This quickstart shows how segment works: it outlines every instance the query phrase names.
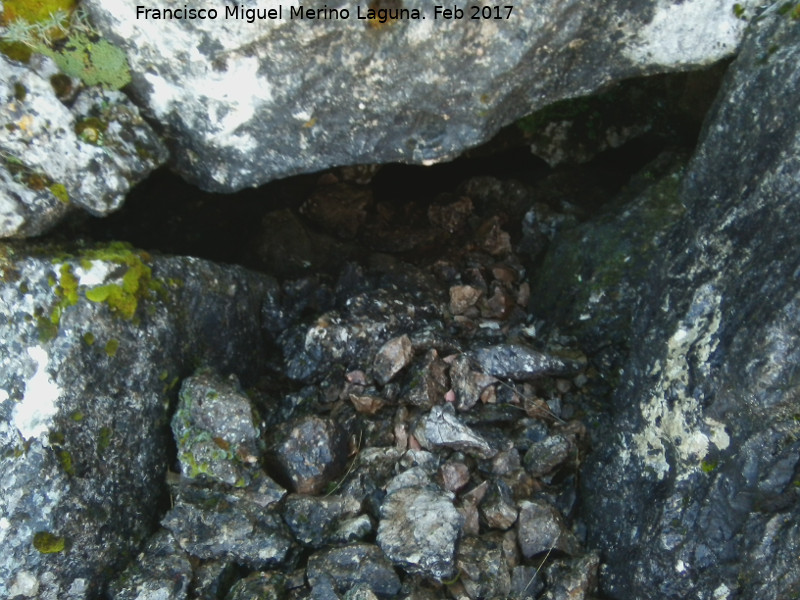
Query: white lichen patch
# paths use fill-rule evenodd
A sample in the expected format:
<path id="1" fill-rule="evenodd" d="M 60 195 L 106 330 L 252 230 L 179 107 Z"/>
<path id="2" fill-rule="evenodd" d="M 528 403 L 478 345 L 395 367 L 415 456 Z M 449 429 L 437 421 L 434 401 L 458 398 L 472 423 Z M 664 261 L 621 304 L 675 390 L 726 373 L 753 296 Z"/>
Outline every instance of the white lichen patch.
<path id="1" fill-rule="evenodd" d="M 14 408 L 12 416 L 13 424 L 24 439 L 35 438 L 46 432 L 52 423 L 52 418 L 58 412 L 57 401 L 62 391 L 52 379 L 47 370 L 49 359 L 47 352 L 41 347 L 36 346 L 27 349 L 27 353 L 36 364 L 36 370 L 33 376 L 27 381 L 23 398 Z"/>
<path id="2" fill-rule="evenodd" d="M 633 39 L 623 50 L 627 58 L 638 64 L 660 64 L 664 65 L 687 64 L 708 64 L 732 54 L 736 50 L 748 23 L 734 14 L 733 3 L 728 0 L 688 0 L 678 3 L 668 0 L 663 0 L 657 4 L 655 15 L 649 24 L 632 32 Z M 760 2 L 752 0 L 741 0 L 739 4 L 747 15 L 753 15 Z"/>
<path id="3" fill-rule="evenodd" d="M 723 424 L 710 418 L 705 418 L 699 400 L 690 391 L 690 364 L 695 365 L 695 376 L 708 376 L 708 360 L 718 344 L 718 333 L 721 321 L 720 296 L 710 284 L 698 289 L 688 311 L 667 343 L 666 357 L 650 371 L 658 379 L 649 393 L 649 399 L 642 404 L 641 409 L 645 424 L 644 429 L 633 436 L 634 453 L 663 480 L 671 468 L 666 455 L 669 448 L 681 464 L 690 466 L 689 471 L 695 470 L 708 452 L 710 443 L 724 450 L 730 441 Z"/>

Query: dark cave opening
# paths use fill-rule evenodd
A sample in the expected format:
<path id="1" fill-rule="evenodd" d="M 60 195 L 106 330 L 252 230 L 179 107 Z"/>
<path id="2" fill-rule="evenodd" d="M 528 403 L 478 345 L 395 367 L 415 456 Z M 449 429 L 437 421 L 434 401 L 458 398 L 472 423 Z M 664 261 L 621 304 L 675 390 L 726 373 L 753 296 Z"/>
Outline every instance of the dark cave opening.
<path id="1" fill-rule="evenodd" d="M 690 152 L 697 141 L 703 119 L 727 65 L 718 64 L 705 71 L 654 76 L 625 81 L 596 96 L 558 103 L 503 129 L 493 139 L 452 161 L 429 166 L 398 164 L 336 168 L 274 181 L 260 187 L 229 194 L 203 192 L 163 166 L 132 190 L 122 209 L 104 219 L 76 214 L 48 236 L 57 240 L 92 242 L 123 241 L 145 250 L 178 255 L 188 255 L 246 267 L 282 277 L 334 271 L 348 260 L 362 261 L 373 252 L 387 252 L 412 262 L 442 250 L 442 243 L 432 235 L 416 245 L 398 241 L 430 226 L 428 215 L 430 205 L 450 202 L 464 193 L 464 183 L 477 176 L 516 181 L 532 190 L 530 196 L 558 211 L 568 211 L 582 221 L 597 212 L 627 184 L 632 176 L 666 150 Z M 552 166 L 532 153 L 531 145 L 542 123 L 574 122 L 572 136 L 596 138 L 605 130 L 642 129 L 615 147 L 598 146 L 590 160 Z M 330 225 L 304 214 L 303 206 L 310 198 L 334 189 L 332 183 L 342 188 L 334 194 L 365 193 L 369 199 L 353 213 L 335 216 L 340 221 Z M 501 211 L 514 241 L 519 241 L 520 220 L 528 206 L 503 206 Z M 346 223 L 353 215 L 362 221 L 357 228 Z M 497 212 L 497 207 L 477 207 L 479 212 Z M 387 236 L 398 238 L 393 244 L 383 244 Z M 310 247 L 320 247 L 324 261 Z M 583 144 L 579 138 L 566 143 Z M 342 260 L 328 260 L 333 254 Z"/>

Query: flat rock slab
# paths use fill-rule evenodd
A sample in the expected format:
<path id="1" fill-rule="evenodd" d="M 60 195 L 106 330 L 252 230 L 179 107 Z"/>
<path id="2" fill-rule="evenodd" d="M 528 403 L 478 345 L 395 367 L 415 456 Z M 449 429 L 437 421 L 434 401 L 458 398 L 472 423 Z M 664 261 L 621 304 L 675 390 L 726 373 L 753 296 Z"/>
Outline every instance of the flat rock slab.
<path id="1" fill-rule="evenodd" d="M 430 164 L 453 156 L 492 137 L 500 128 L 539 107 L 567 97 L 585 95 L 615 80 L 709 64 L 734 53 L 746 25 L 725 3 L 715 0 L 676 3 L 663 0 L 637 2 L 558 0 L 514 4 L 512 9 L 486 7 L 447 13 L 422 0 L 405 0 L 399 19 L 366 18 L 367 4 L 333 6 L 310 19 L 303 5 L 282 2 L 280 14 L 264 14 L 276 4 L 265 5 L 251 24 L 241 5 L 235 14 L 232 5 L 216 7 L 216 18 L 156 19 L 137 13 L 137 7 L 124 0 L 87 0 L 85 4 L 100 29 L 127 52 L 133 80 L 131 88 L 174 143 L 174 165 L 186 178 L 209 190 L 233 191 L 295 173 L 316 171 L 334 165 L 393 162 Z M 744 0 L 740 4 L 747 13 L 754 13 L 757 1 Z"/>

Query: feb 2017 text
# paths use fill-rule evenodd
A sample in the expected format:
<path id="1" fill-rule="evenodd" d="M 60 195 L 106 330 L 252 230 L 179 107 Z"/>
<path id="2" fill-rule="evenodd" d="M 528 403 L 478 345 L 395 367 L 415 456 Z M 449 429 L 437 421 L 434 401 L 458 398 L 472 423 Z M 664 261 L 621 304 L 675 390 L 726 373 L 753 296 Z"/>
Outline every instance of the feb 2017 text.
<path id="1" fill-rule="evenodd" d="M 328 8 L 326 4 L 321 8 L 307 8 L 302 5 L 284 7 L 280 5 L 269 9 L 263 8 L 246 7 L 235 4 L 216 8 L 201 8 L 185 5 L 181 8 L 153 8 L 142 5 L 136 5 L 136 19 L 151 20 L 240 20 L 250 23 L 267 20 L 347 20 L 353 17 L 360 20 L 378 21 L 382 23 L 398 20 L 422 20 L 429 18 L 438 21 L 463 20 L 506 20 L 511 18 L 514 6 L 510 5 L 470 5 L 462 8 L 457 5 L 444 6 L 440 5 L 432 6 L 428 12 L 415 8 L 373 8 L 357 5 L 354 11 L 344 8 Z"/>

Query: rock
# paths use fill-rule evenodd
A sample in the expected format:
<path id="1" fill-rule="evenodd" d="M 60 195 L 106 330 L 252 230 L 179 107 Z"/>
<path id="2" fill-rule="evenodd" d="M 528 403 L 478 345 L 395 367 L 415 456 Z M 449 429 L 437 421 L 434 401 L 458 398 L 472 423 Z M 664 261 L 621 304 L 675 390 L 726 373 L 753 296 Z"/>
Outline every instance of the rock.
<path id="1" fill-rule="evenodd" d="M 4 54 L 0 59 L 0 95 L 3 99 L 0 118 L 5 125 L 0 132 L 0 238 L 36 236 L 48 230 L 66 215 L 78 208 L 97 216 L 109 214 L 121 206 L 128 191 L 167 159 L 167 149 L 141 116 L 137 108 L 123 93 L 94 87 L 81 90 L 73 101 L 66 103 L 59 100 L 51 80 L 59 71 L 50 59 L 37 55 L 28 66 L 12 62 Z"/>
<path id="2" fill-rule="evenodd" d="M 311 415 L 290 421 L 273 433 L 271 447 L 268 452 L 270 462 L 289 483 L 293 491 L 304 494 L 318 494 L 344 470 L 348 452 L 345 435 L 336 421 Z"/>
<path id="3" fill-rule="evenodd" d="M 162 520 L 162 525 L 170 530 L 184 550 L 196 558 L 231 560 L 255 570 L 282 564 L 292 545 L 291 536 L 276 511 L 264 510 L 273 503 L 265 504 L 262 496 L 239 490 L 224 492 L 198 487 L 187 482 L 172 487 L 174 505 Z"/>
<path id="4" fill-rule="evenodd" d="M 480 513 L 488 526 L 495 529 L 506 530 L 513 526 L 517 519 L 518 511 L 514 503 L 511 490 L 506 483 L 501 480 L 495 480 L 487 491 L 487 493 L 480 505 Z"/>
<path id="5" fill-rule="evenodd" d="M 570 559 L 559 559 L 548 565 L 545 571 L 545 576 L 548 582 L 548 586 L 542 598 L 546 600 L 589 600 L 597 584 L 597 577 L 600 558 L 597 553 L 591 553 L 584 556 Z"/>
<path id="6" fill-rule="evenodd" d="M 401 400 L 410 405 L 429 410 L 434 404 L 440 403 L 445 396 L 448 388 L 447 364 L 440 359 L 436 350 L 431 348 L 426 354 L 411 370 L 408 383 Z"/>
<path id="7" fill-rule="evenodd" d="M 194 576 L 191 587 L 195 600 L 218 600 L 222 595 L 224 590 L 230 589 L 236 578 L 238 569 L 234 563 L 222 560 L 212 560 L 208 561 L 203 561 L 194 571 Z"/>
<path id="8" fill-rule="evenodd" d="M 470 358 L 485 374 L 504 379 L 510 379 L 518 381 L 530 381 L 544 376 L 561 375 L 575 375 L 581 368 L 581 362 L 575 359 L 561 358 L 550 354 L 542 353 L 520 344 L 503 344 L 490 347 L 482 348 L 470 353 Z"/>
<path id="9" fill-rule="evenodd" d="M 369 544 L 352 544 L 343 547 L 317 552 L 309 558 L 307 573 L 309 583 L 313 588 L 322 575 L 329 577 L 334 581 L 334 588 L 340 593 L 345 593 L 359 585 L 366 586 L 379 597 L 393 597 L 399 592 L 401 583 L 394 569 L 379 547 Z"/>
<path id="10" fill-rule="evenodd" d="M 259 432 L 253 422 L 253 409 L 248 398 L 242 393 L 236 382 L 226 382 L 210 373 L 202 373 L 184 380 L 179 395 L 179 403 L 172 420 L 172 430 L 178 449 L 178 456 L 183 476 L 190 478 L 209 478 L 235 487 L 247 487 L 253 479 L 263 476 L 258 464 L 260 459 Z"/>
<path id="11" fill-rule="evenodd" d="M 290 328 L 279 336 L 278 341 L 286 359 L 286 373 L 290 378 L 305 382 L 318 381 L 322 376 L 340 368 L 344 373 L 357 368 L 364 369 L 373 363 L 377 350 L 389 340 L 406 334 L 413 341 L 414 336 L 429 331 L 433 334 L 441 330 L 441 323 L 435 320 L 439 318 L 439 297 L 431 280 L 425 275 L 411 268 L 400 267 L 399 271 L 379 278 L 375 289 L 346 296 L 342 310 L 334 310 L 322 315 L 313 323 L 306 323 Z"/>
<path id="12" fill-rule="evenodd" d="M 554 550 L 574 554 L 578 551 L 578 543 L 574 535 L 566 526 L 562 517 L 556 508 L 541 500 L 526 500 L 519 503 L 519 515 L 517 523 L 517 532 L 519 545 L 523 555 L 528 558 Z"/>
<path id="13" fill-rule="evenodd" d="M 471 363 L 470 356 L 466 354 L 460 354 L 452 362 L 450 373 L 451 382 L 456 396 L 456 406 L 461 411 L 466 411 L 472 408 L 480 399 L 483 393 L 491 386 L 497 383 L 497 379 L 489 375 L 473 370 Z"/>
<path id="14" fill-rule="evenodd" d="M 437 204 L 431 204 L 428 209 L 428 217 L 431 224 L 436 226 L 451 234 L 455 233 L 464 229 L 467 225 L 469 217 L 472 215 L 474 207 L 470 198 L 466 197 L 462 197 L 445 205 Z"/>
<path id="15" fill-rule="evenodd" d="M 450 295 L 450 310 L 453 315 L 460 315 L 466 313 L 468 309 L 474 306 L 483 295 L 483 290 L 470 285 L 457 285 L 451 287 L 449 291 Z"/>
<path id="16" fill-rule="evenodd" d="M 263 369 L 264 338 L 251 324 L 274 280 L 236 267 L 221 267 L 198 259 L 157 257 L 120 244 L 75 249 L 0 245 L 0 357 L 0 471 L 0 511 L 11 527 L 0 527 L 0 597 L 8 596 L 10 587 L 34 589 L 42 600 L 95 597 L 112 573 L 125 567 L 125 556 L 133 556 L 157 528 L 158 510 L 168 500 L 165 478 L 170 458 L 169 404 L 176 401 L 178 381 L 200 363 L 248 380 Z"/>
<path id="17" fill-rule="evenodd" d="M 468 483 L 470 475 L 469 468 L 463 462 L 453 461 L 448 461 L 441 466 L 438 473 L 440 482 L 443 488 L 450 492 L 456 493 Z"/>
<path id="18" fill-rule="evenodd" d="M 686 159 L 684 155 L 663 155 L 646 168 L 647 177 L 634 178 L 629 186 L 640 192 L 626 202 L 619 200 L 606 207 L 597 218 L 582 224 L 562 227 L 550 250 L 544 257 L 544 263 L 533 283 L 530 306 L 532 312 L 552 320 L 579 336 L 583 346 L 590 354 L 608 346 L 610 341 L 619 344 L 628 343 L 637 295 L 635 288 L 663 251 L 664 238 L 685 210 L 678 193 Z"/>
<path id="19" fill-rule="evenodd" d="M 753 24 L 738 57 L 729 70 L 677 195 L 685 210 L 674 228 L 661 239 L 657 261 L 634 286 L 636 301 L 629 339 L 636 341 L 621 361 L 624 370 L 618 386 L 593 434 L 595 448 L 582 474 L 582 518 L 588 528 L 588 543 L 604 554 L 599 586 L 605 596 L 650 599 L 670 597 L 763 598 L 773 600 L 794 595 L 800 587 L 795 553 L 800 540 L 797 476 L 796 365 L 800 356 L 798 256 L 789 250 L 798 244 L 800 169 L 797 161 L 800 121 L 791 104 L 799 92 L 800 32 L 790 14 L 775 7 Z"/>
<path id="20" fill-rule="evenodd" d="M 515 599 L 524 600 L 538 598 L 544 587 L 543 574 L 536 567 L 524 566 L 517 566 L 512 570 L 511 577 L 511 592 L 510 597 Z"/>
<path id="21" fill-rule="evenodd" d="M 452 497 L 436 485 L 414 483 L 389 490 L 381 506 L 377 538 L 377 543 L 393 564 L 407 571 L 421 574 L 439 581 L 450 579 L 454 576 L 456 547 L 464 520 L 452 504 Z"/>
<path id="22" fill-rule="evenodd" d="M 456 417 L 454 407 L 449 403 L 445 404 L 433 407 L 430 412 L 419 421 L 413 432 L 423 448 L 430 449 L 441 447 L 447 447 L 473 455 L 479 458 L 489 458 L 498 452 L 481 436 L 473 431 Z"/>
<path id="23" fill-rule="evenodd" d="M 523 461 L 526 470 L 534 477 L 541 477 L 549 473 L 569 459 L 571 453 L 574 449 L 574 443 L 566 436 L 558 434 L 547 437 L 541 441 L 532 444 L 524 456 Z"/>
<path id="24" fill-rule="evenodd" d="M 507 598 L 511 587 L 510 566 L 502 546 L 502 542 L 496 535 L 479 537 L 467 536 L 460 542 L 457 563 L 460 575 L 459 580 L 463 585 L 470 598 Z"/>
<path id="25" fill-rule="evenodd" d="M 404 368 L 409 365 L 413 357 L 413 349 L 411 341 L 407 335 L 389 339 L 378 351 L 373 364 L 373 372 L 376 379 L 382 386 L 387 383 Z"/>
<path id="26" fill-rule="evenodd" d="M 256 572 L 236 582 L 225 597 L 225 600 L 250 600 L 257 598 L 260 600 L 280 600 L 285 597 L 285 579 L 282 574 L 273 572 Z"/>
<path id="27" fill-rule="evenodd" d="M 131 90 L 175 143 L 174 164 L 181 174 L 208 190 L 231 191 L 303 171 L 316 171 L 329 166 L 373 162 L 429 163 L 451 157 L 491 137 L 500 128 L 533 110 L 563 98 L 584 95 L 613 81 L 650 73 L 680 70 L 714 62 L 734 53 L 747 23 L 712 0 L 678 4 L 647 2 L 632 7 L 611 1 L 588 5 L 575 1 L 546 4 L 531 12 L 521 7 L 485 11 L 487 19 L 474 21 L 469 8 L 462 19 L 448 19 L 420 0 L 404 2 L 400 20 L 386 19 L 376 28 L 353 7 L 335 7 L 315 18 L 293 16 L 286 5 L 279 16 L 266 14 L 250 24 L 244 7 L 217 9 L 217 18 L 183 20 L 144 18 L 121 1 L 89 0 L 86 5 L 99 29 L 125 50 L 132 72 Z M 314 59 L 321 55 L 337 57 L 336 70 Z M 745 2 L 746 12 L 755 12 L 756 3 Z"/>
<path id="28" fill-rule="evenodd" d="M 284 518 L 296 539 L 304 545 L 313 548 L 321 548 L 336 542 L 340 529 L 345 523 L 346 519 L 357 516 L 361 509 L 360 502 L 354 498 L 336 496 L 326 497 L 318 497 L 293 494 L 286 499 L 284 507 Z"/>
<path id="29" fill-rule="evenodd" d="M 110 597 L 114 600 L 147 600 L 151 598 L 162 598 L 166 600 L 182 600 L 187 597 L 189 585 L 192 579 L 192 567 L 187 554 L 183 551 L 169 532 L 161 529 L 148 542 L 143 552 L 137 560 L 123 572 L 121 576 L 110 585 Z"/>

